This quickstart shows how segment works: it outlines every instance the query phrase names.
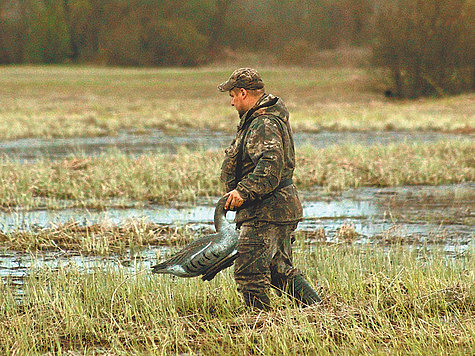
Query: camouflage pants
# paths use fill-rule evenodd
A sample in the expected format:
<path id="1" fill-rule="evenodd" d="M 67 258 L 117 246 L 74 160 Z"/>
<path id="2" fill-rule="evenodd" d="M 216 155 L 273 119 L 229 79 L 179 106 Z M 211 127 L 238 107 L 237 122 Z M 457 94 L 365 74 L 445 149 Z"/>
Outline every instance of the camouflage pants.
<path id="1" fill-rule="evenodd" d="M 249 306 L 254 306 L 260 309 L 268 309 L 270 305 L 268 293 L 271 285 L 279 290 L 283 290 L 289 278 L 301 273 L 292 265 L 291 233 L 297 228 L 297 223 L 287 224 L 275 224 L 266 222 L 250 221 L 242 224 L 238 244 L 238 249 L 239 255 L 235 262 L 234 276 L 238 287 L 238 291 L 243 295 L 245 303 Z"/>

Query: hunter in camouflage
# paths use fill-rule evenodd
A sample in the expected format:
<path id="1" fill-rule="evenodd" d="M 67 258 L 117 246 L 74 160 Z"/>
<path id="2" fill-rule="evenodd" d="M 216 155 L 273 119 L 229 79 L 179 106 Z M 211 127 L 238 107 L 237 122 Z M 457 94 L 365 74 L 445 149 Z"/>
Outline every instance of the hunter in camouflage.
<path id="1" fill-rule="evenodd" d="M 226 153 L 221 172 L 221 179 L 225 185 L 228 199 L 225 208 L 237 211 L 235 220 L 240 232 L 234 275 L 238 288 L 247 305 L 267 310 L 271 305 L 268 294 L 270 286 L 287 293 L 307 305 L 320 301 L 318 295 L 292 263 L 291 235 L 302 217 L 302 207 L 292 179 L 295 163 L 294 145 L 289 120 L 289 114 L 282 100 L 264 92 L 264 84 L 258 72 L 249 68 L 242 68 L 233 72 L 230 78 L 217 87 L 222 92 L 228 91 L 231 97 L 231 103 L 239 113 L 240 119 L 236 136 Z"/>

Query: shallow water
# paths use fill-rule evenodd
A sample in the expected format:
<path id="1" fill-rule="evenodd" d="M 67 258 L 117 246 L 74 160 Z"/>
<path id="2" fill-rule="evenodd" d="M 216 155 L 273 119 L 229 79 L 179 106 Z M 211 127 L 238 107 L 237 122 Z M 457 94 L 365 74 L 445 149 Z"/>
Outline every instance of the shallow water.
<path id="1" fill-rule="evenodd" d="M 352 239 L 354 244 L 365 246 L 384 241 L 399 241 L 409 248 L 426 248 L 441 244 L 449 256 L 456 256 L 464 253 L 473 243 L 475 199 L 475 183 L 432 187 L 419 186 L 388 188 L 367 188 L 350 190 L 337 197 L 331 197 L 313 192 L 302 192 L 304 212 L 304 219 L 299 225 L 298 230 L 305 232 L 306 243 L 311 246 L 315 242 L 340 243 L 339 231 L 342 226 L 348 226 L 358 235 Z M 124 131 L 113 137 L 55 139 L 25 139 L 0 142 L 0 156 L 27 161 L 44 158 L 59 159 L 75 154 L 96 155 L 113 148 L 129 154 L 156 152 L 175 153 L 180 146 L 190 149 L 224 149 L 232 139 L 231 135 L 206 131 L 189 132 L 185 135 L 168 135 L 158 130 L 152 130 L 144 136 Z M 171 206 L 149 206 L 139 209 L 110 209 L 103 211 L 77 209 L 0 212 L 0 230 L 6 233 L 15 231 L 47 228 L 73 221 L 81 225 L 106 224 L 120 225 L 131 219 L 143 219 L 152 223 L 174 225 L 185 225 L 198 231 L 200 227 L 212 225 L 214 198 L 194 206 L 179 205 Z M 59 251 L 49 251 L 32 254 L 12 251 L 0 251 L 0 277 L 3 282 L 18 285 L 18 295 L 22 293 L 21 286 L 24 278 L 32 267 L 46 267 L 56 269 L 72 264 L 79 266 L 86 271 L 111 266 L 126 266 L 133 272 L 137 262 L 145 268 L 156 262 L 160 255 L 169 253 L 169 247 L 154 247 L 137 252 L 131 251 L 119 256 L 84 256 L 79 253 Z M 296 146 L 309 145 L 320 148 L 342 143 L 385 144 L 401 142 L 433 142 L 443 140 L 465 139 L 473 136 L 425 132 L 421 133 L 379 132 L 322 132 L 294 134 Z M 324 235 L 316 240 L 316 231 L 324 231 Z M 228 218 L 233 219 L 233 213 L 229 213 Z"/>
<path id="2" fill-rule="evenodd" d="M 160 255 L 168 253 L 170 249 L 169 247 L 157 246 L 152 249 L 148 249 L 135 253 L 127 252 L 129 253 L 120 256 L 116 255 L 110 256 L 87 256 L 74 252 L 52 251 L 43 251 L 35 253 L 28 253 L 12 251 L 5 251 L 0 253 L 0 277 L 4 278 L 8 277 L 14 284 L 17 278 L 21 280 L 31 268 L 49 268 L 56 269 L 63 268 L 69 265 L 81 266 L 86 271 L 90 271 L 100 266 L 101 268 L 122 266 L 129 267 L 133 267 L 139 263 L 148 268 Z"/>
<path id="3" fill-rule="evenodd" d="M 204 130 L 186 132 L 186 134 L 176 135 L 166 134 L 159 130 L 151 130 L 145 134 L 137 134 L 127 131 L 122 131 L 116 136 L 62 138 L 46 139 L 30 138 L 7 141 L 0 141 L 0 156 L 5 156 L 23 161 L 29 161 L 43 158 L 54 159 L 60 159 L 77 154 L 89 156 L 94 156 L 111 149 L 117 149 L 125 153 L 135 155 L 153 152 L 176 153 L 179 148 L 184 147 L 192 150 L 201 149 L 224 149 L 232 140 L 233 136 L 223 133 Z M 419 132 L 415 133 L 405 132 L 320 132 L 318 133 L 295 133 L 294 137 L 296 146 L 309 145 L 319 148 L 346 143 L 358 143 L 363 145 L 396 143 L 401 142 L 434 142 L 444 140 L 466 139 L 473 136 L 432 132 Z"/>
<path id="4" fill-rule="evenodd" d="M 135 273 L 139 271 L 149 271 L 150 267 L 160 259 L 160 256 L 170 253 L 170 247 L 157 246 L 157 247 L 146 249 L 139 252 L 132 252 L 128 251 L 127 254 L 106 256 L 87 256 L 74 252 L 42 251 L 32 254 L 22 252 L 10 251 L 6 251 L 0 252 L 0 279 L 3 283 L 12 286 L 16 297 L 19 301 L 24 293 L 23 286 L 24 280 L 32 270 L 36 270 L 44 268 L 56 270 L 65 268 L 71 266 L 81 269 L 85 274 L 93 271 L 118 268 L 125 268 L 131 273 Z"/>
<path id="5" fill-rule="evenodd" d="M 312 231 L 323 228 L 328 236 L 332 237 L 343 224 L 353 226 L 356 232 L 364 238 L 373 238 L 389 232 L 405 237 L 415 235 L 424 237 L 436 234 L 462 240 L 472 237 L 475 220 L 475 183 L 429 187 L 425 186 L 413 186 L 390 188 L 369 188 L 351 189 L 336 197 L 320 196 L 307 192 L 302 193 L 304 213 L 304 218 L 297 228 L 304 231 Z M 132 219 L 141 219 L 152 223 L 170 225 L 185 225 L 195 228 L 211 225 L 214 211 L 213 202 L 216 198 L 195 206 L 178 205 L 174 206 L 164 206 L 154 205 L 139 209 L 110 209 L 102 211 L 79 209 L 49 210 L 0 212 L 0 230 L 7 233 L 12 231 L 48 228 L 73 221 L 85 226 L 95 224 L 105 224 L 120 225 Z M 229 212 L 228 218 L 233 219 L 233 213 Z"/>
<path id="6" fill-rule="evenodd" d="M 364 188 L 348 190 L 338 197 L 323 196 L 312 192 L 302 192 L 304 212 L 304 219 L 299 225 L 298 230 L 303 231 L 306 245 L 311 247 L 314 243 L 340 243 L 344 241 L 339 235 L 339 230 L 343 225 L 348 226 L 358 235 L 351 238 L 353 244 L 365 246 L 396 241 L 410 248 L 430 248 L 435 245 L 441 245 L 449 257 L 462 255 L 474 244 L 475 206 L 475 183 L 431 187 L 427 186 L 413 186 L 389 188 Z M 0 212 L 0 229 L 6 232 L 53 227 L 59 224 L 74 221 L 81 225 L 104 224 L 120 225 L 132 219 L 143 219 L 152 223 L 174 225 L 185 225 L 198 231 L 204 226 L 209 228 L 212 224 L 214 208 L 212 204 L 218 198 L 205 201 L 195 206 L 177 205 L 173 207 L 159 206 L 152 206 L 142 209 L 112 209 L 105 211 L 97 211 L 80 209 L 5 212 Z M 18 294 L 21 295 L 23 279 L 32 267 L 46 267 L 56 269 L 72 264 L 79 266 L 86 271 L 109 266 L 128 266 L 132 272 L 137 262 L 145 269 L 158 260 L 160 255 L 169 253 L 169 247 L 155 247 L 139 251 L 129 251 L 123 255 L 101 256 L 84 256 L 76 252 L 55 251 L 38 252 L 34 254 L 10 251 L 0 252 L 0 276 L 3 282 L 18 286 Z M 324 231 L 324 237 L 316 233 L 320 230 Z M 228 218 L 233 219 L 233 213 L 228 213 Z"/>

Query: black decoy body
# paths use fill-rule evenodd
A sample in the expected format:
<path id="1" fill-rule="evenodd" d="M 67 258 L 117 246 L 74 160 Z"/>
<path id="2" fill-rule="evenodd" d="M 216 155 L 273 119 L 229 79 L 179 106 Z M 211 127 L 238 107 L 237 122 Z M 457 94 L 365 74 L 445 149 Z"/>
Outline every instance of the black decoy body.
<path id="1" fill-rule="evenodd" d="M 237 255 L 237 244 L 239 235 L 235 228 L 235 225 L 230 223 L 226 220 L 226 211 L 224 207 L 227 197 L 223 197 L 217 203 L 214 215 L 214 222 L 217 233 L 206 235 L 191 242 L 169 259 L 152 267 L 152 273 L 170 274 L 181 277 L 194 277 L 202 275 L 202 280 L 211 280 L 218 273 L 222 270 L 232 265 Z"/>

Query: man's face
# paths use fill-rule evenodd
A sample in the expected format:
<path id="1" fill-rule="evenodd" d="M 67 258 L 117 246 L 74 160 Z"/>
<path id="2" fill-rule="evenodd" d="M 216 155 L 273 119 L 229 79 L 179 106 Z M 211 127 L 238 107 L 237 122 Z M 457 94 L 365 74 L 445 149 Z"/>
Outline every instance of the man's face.
<path id="1" fill-rule="evenodd" d="M 249 108 L 246 106 L 248 106 L 246 101 L 247 93 L 245 89 L 239 88 L 233 88 L 229 93 L 229 94 L 231 98 L 231 104 L 238 112 L 240 116 L 247 112 Z"/>

